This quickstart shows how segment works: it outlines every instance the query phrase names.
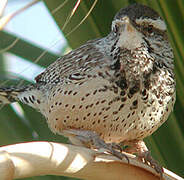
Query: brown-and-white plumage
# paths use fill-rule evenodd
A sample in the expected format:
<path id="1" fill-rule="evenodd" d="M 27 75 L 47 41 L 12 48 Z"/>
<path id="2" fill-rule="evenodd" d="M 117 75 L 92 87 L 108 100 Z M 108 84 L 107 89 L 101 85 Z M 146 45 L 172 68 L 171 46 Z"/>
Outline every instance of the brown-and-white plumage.
<path id="1" fill-rule="evenodd" d="M 69 137 L 86 135 L 85 132 L 94 132 L 107 143 L 130 143 L 135 142 L 135 144 L 151 134 L 166 121 L 173 108 L 175 100 L 175 86 L 173 58 L 173 53 L 167 36 L 165 23 L 157 13 L 149 7 L 138 4 L 134 4 L 119 11 L 112 22 L 112 31 L 105 38 L 90 41 L 57 60 L 52 64 L 42 73 L 35 78 L 36 82 L 28 86 L 16 89 L 0 88 L 0 100 L 4 104 L 19 100 L 31 106 L 41 112 L 45 117 L 51 130 L 55 133 L 61 134 Z"/>

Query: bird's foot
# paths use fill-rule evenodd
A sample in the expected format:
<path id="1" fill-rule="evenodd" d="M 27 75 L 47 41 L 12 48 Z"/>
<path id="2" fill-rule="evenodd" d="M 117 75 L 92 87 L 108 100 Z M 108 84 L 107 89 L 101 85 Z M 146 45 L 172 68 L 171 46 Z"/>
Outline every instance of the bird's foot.
<path id="1" fill-rule="evenodd" d="M 137 154 L 136 155 L 138 158 L 140 160 L 146 164 L 150 166 L 155 169 L 155 171 L 161 175 L 162 178 L 163 173 L 163 169 L 156 160 L 152 157 L 150 152 L 146 146 L 146 144 L 141 140 L 137 140 L 139 141 L 134 141 L 126 142 L 126 143 L 129 147 L 125 149 L 125 153 L 126 152 L 133 154 Z"/>
<path id="2" fill-rule="evenodd" d="M 129 159 L 125 153 L 123 153 L 121 148 L 118 144 L 112 143 L 107 143 L 103 140 L 100 138 L 98 134 L 92 131 L 82 130 L 77 130 L 71 129 L 69 130 L 64 130 L 64 135 L 66 135 L 70 140 L 72 144 L 85 146 L 86 147 L 96 149 L 99 151 L 97 152 L 107 152 L 115 156 L 120 159 L 126 158 L 129 164 Z"/>
<path id="3" fill-rule="evenodd" d="M 162 177 L 163 171 L 163 169 L 159 164 L 151 155 L 150 151 L 146 151 L 144 152 L 143 152 L 139 154 L 138 153 L 138 158 L 142 159 L 141 160 L 141 161 L 154 168 L 156 172 L 160 174 Z"/>

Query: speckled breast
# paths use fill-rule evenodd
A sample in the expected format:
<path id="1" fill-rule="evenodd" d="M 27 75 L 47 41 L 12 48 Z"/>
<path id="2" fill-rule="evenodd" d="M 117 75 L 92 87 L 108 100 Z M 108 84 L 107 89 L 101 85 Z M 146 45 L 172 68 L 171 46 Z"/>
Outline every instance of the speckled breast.
<path id="1" fill-rule="evenodd" d="M 137 139 L 142 139 L 151 134 L 167 119 L 169 114 L 172 109 L 175 98 L 169 96 L 166 98 L 164 103 L 160 104 L 154 93 L 149 92 L 144 89 L 140 90 L 132 96 L 128 96 L 129 89 L 123 90 L 119 87 L 105 79 L 104 78 L 96 77 L 80 83 L 67 85 L 63 86 L 59 86 L 52 90 L 49 96 L 48 103 L 48 114 L 47 119 L 49 126 L 53 132 L 61 134 L 64 129 L 76 129 L 96 131 L 106 142 L 119 142 Z"/>

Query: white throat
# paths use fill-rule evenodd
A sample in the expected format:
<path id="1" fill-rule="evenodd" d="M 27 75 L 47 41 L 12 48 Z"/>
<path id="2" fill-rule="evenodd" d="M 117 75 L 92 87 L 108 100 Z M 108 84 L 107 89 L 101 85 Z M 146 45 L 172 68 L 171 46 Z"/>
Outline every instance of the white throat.
<path id="1" fill-rule="evenodd" d="M 125 47 L 125 48 L 130 50 L 140 47 L 143 41 L 141 33 L 140 33 L 136 30 L 134 29 L 131 31 L 127 29 L 124 29 L 119 38 L 119 40 L 117 44 L 120 47 Z M 125 28 L 127 28 L 126 26 Z"/>

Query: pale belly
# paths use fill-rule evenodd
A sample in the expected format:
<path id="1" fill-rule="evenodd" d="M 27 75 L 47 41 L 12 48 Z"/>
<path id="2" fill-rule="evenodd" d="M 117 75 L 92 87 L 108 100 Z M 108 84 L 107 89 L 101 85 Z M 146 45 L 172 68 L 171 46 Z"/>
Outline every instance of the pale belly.
<path id="1" fill-rule="evenodd" d="M 155 100 L 150 105 L 149 101 L 142 98 L 139 92 L 130 98 L 126 95 L 126 90 L 123 91 L 119 88 L 108 88 L 112 86 L 108 81 L 96 79 L 93 79 L 80 85 L 72 84 L 64 87 L 58 87 L 49 95 L 48 104 L 48 114 L 45 114 L 50 129 L 55 133 L 62 134 L 62 131 L 68 129 L 89 130 L 94 131 L 107 142 L 114 142 L 118 143 L 124 141 L 128 141 L 137 139 L 141 139 L 152 134 L 168 117 L 172 109 L 175 99 L 171 97 L 166 98 L 163 104 L 159 104 L 154 95 L 150 94 L 147 97 Z"/>

